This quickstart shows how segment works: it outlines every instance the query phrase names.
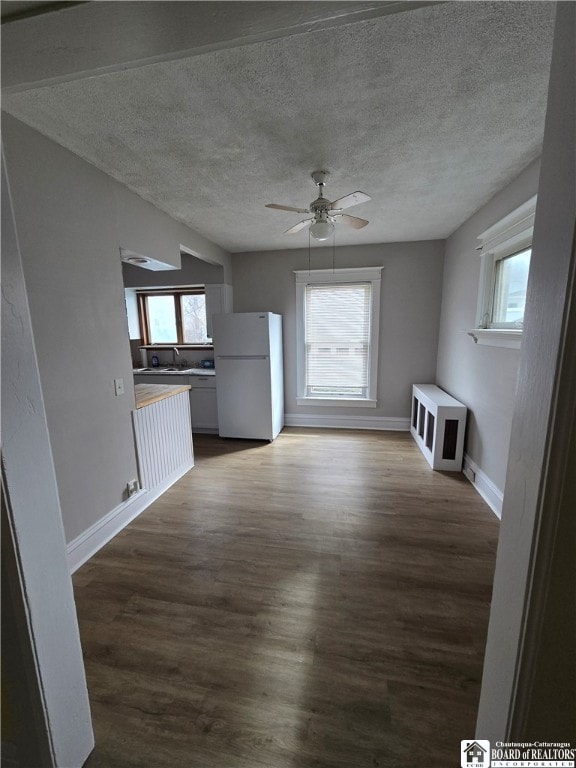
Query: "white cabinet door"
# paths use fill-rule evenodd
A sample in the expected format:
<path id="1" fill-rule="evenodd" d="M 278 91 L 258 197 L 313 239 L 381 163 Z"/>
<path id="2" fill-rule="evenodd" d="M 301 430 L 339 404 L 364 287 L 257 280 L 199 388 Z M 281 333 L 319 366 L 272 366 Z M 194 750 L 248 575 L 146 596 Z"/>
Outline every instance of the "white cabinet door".
<path id="1" fill-rule="evenodd" d="M 134 374 L 134 384 L 140 384 L 144 383 L 148 384 L 169 385 L 184 385 L 189 384 L 189 377 L 185 375 L 153 374 Z"/>
<path id="2" fill-rule="evenodd" d="M 205 284 L 205 291 L 207 334 L 208 338 L 213 338 L 212 320 L 213 314 L 232 313 L 232 286 L 225 284 Z"/>
<path id="3" fill-rule="evenodd" d="M 143 374 L 134 374 L 134 384 L 161 384 L 161 376 L 153 374 L 149 375 Z"/>
<path id="4" fill-rule="evenodd" d="M 216 387 L 196 387 L 192 386 L 190 393 L 190 397 L 192 428 L 193 432 L 203 431 L 218 432 L 218 421 Z"/>

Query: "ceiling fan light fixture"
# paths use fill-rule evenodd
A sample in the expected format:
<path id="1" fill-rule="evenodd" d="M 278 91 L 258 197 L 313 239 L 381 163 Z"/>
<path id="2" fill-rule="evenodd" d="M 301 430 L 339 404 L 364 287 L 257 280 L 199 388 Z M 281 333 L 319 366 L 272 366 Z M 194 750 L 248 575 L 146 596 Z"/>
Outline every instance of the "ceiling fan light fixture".
<path id="1" fill-rule="evenodd" d="M 310 227 L 310 235 L 315 239 L 319 241 L 324 241 L 330 238 L 333 233 L 335 228 L 333 222 L 326 220 L 321 220 L 313 223 Z"/>
<path id="2" fill-rule="evenodd" d="M 148 264 L 150 260 L 148 258 L 135 256 L 133 257 L 128 257 L 123 260 L 127 262 L 128 263 L 138 265 Z"/>
<path id="3" fill-rule="evenodd" d="M 308 229 L 309 236 L 319 241 L 326 241 L 335 233 L 334 221 L 340 222 L 359 230 L 369 224 L 368 220 L 344 214 L 343 210 L 371 200 L 370 196 L 358 190 L 333 201 L 328 200 L 324 195 L 324 188 L 328 172 L 324 171 L 314 171 L 311 176 L 318 189 L 318 198 L 310 203 L 308 208 L 299 208 L 282 204 L 270 203 L 266 204 L 267 208 L 283 211 L 311 214 L 313 218 L 304 219 L 286 230 L 284 234 L 294 234 L 304 229 L 311 222 Z"/>

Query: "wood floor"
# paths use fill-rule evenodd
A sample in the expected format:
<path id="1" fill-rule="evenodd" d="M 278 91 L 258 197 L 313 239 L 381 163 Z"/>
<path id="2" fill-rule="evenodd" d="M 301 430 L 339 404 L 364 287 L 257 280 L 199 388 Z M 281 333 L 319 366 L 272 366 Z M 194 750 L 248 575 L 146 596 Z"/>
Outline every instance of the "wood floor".
<path id="1" fill-rule="evenodd" d="M 273 444 L 195 436 L 195 468 L 76 573 L 74 581 L 96 738 L 87 768 L 418 768 L 446 768 L 458 765 L 461 739 L 473 738 L 499 522 L 462 475 L 432 472 L 408 434 L 286 429 Z"/>

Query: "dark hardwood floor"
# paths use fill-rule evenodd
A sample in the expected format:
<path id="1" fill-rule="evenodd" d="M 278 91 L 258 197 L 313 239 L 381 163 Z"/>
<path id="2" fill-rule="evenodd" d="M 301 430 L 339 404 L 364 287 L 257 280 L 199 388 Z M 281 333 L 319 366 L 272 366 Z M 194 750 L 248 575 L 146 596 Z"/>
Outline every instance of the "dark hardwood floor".
<path id="1" fill-rule="evenodd" d="M 196 467 L 75 574 L 74 583 L 97 743 L 87 768 L 406 768 L 448 768 L 459 765 L 461 739 L 473 738 L 499 522 L 462 475 L 432 472 L 408 434 L 286 429 L 273 444 L 195 436 Z"/>

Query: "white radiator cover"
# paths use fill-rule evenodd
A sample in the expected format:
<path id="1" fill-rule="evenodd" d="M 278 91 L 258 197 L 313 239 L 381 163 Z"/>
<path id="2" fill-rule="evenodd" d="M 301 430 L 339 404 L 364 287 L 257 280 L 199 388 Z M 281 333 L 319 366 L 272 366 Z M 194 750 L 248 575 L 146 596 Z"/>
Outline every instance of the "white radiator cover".
<path id="1" fill-rule="evenodd" d="M 462 466 L 467 407 L 434 384 L 413 385 L 411 423 L 410 431 L 418 446 L 433 469 L 448 471 L 461 471 Z"/>
<path id="2" fill-rule="evenodd" d="M 140 484 L 143 489 L 151 490 L 176 473 L 186 471 L 194 466 L 191 426 L 189 393 L 187 391 L 133 411 L 133 420 L 139 466 Z"/>

